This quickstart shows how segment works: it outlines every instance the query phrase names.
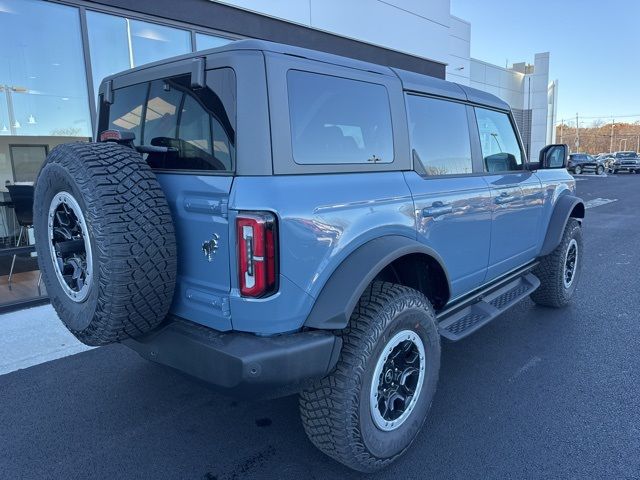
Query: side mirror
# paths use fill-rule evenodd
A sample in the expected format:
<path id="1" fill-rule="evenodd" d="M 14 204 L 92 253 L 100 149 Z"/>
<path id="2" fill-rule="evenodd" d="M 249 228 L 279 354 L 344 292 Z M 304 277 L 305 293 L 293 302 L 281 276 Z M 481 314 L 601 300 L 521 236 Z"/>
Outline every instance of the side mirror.
<path id="1" fill-rule="evenodd" d="M 539 159 L 539 168 L 544 169 L 555 169 L 566 168 L 569 149 L 566 144 L 553 144 L 545 146 L 540 152 Z"/>

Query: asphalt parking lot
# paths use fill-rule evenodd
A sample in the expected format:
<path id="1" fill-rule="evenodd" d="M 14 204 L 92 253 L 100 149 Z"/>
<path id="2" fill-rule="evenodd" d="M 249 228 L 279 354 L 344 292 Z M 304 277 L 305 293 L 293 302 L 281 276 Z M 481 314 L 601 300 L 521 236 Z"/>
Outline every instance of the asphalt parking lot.
<path id="1" fill-rule="evenodd" d="M 610 176 L 578 176 L 578 192 L 589 204 L 584 230 L 586 256 L 581 282 L 573 305 L 563 310 L 549 310 L 525 301 L 471 337 L 455 344 L 444 344 L 439 387 L 426 427 L 408 454 L 389 469 L 367 478 L 640 478 L 640 334 L 638 285 L 640 232 L 640 174 Z M 0 376 L 0 478 L 66 478 L 215 479 L 361 478 L 323 455 L 308 443 L 299 420 L 296 397 L 260 402 L 235 401 L 217 393 L 201 383 L 145 361 L 121 345 L 95 349 Z"/>

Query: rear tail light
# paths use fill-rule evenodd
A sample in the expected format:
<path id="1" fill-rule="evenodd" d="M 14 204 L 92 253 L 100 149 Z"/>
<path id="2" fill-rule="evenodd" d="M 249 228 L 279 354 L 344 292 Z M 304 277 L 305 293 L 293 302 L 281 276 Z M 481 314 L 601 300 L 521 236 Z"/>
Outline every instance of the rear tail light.
<path id="1" fill-rule="evenodd" d="M 267 212 L 242 212 L 237 215 L 236 223 L 238 258 L 239 286 L 242 296 L 249 297 L 263 297 L 273 294 L 277 289 L 278 268 L 277 261 L 277 227 L 275 215 Z"/>

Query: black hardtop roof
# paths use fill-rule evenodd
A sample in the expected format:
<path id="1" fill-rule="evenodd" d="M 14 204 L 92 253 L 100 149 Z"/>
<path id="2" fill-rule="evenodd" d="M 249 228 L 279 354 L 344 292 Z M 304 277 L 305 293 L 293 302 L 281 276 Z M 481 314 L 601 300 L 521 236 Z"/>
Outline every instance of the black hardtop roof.
<path id="1" fill-rule="evenodd" d="M 253 39 L 245 39 L 231 42 L 225 45 L 211 49 L 198 51 L 143 65 L 105 78 L 106 81 L 124 74 L 148 69 L 174 62 L 192 58 L 202 57 L 210 54 L 243 50 L 257 50 L 295 56 L 346 67 L 386 75 L 396 76 L 401 80 L 404 89 L 420 93 L 466 101 L 509 111 L 509 105 L 498 97 L 483 91 L 421 74 L 320 51 L 285 44 Z"/>

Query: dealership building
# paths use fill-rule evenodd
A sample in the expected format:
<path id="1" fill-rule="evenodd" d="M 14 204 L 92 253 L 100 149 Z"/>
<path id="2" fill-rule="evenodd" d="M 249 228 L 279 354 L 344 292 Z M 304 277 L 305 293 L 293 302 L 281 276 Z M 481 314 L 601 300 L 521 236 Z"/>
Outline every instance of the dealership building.
<path id="1" fill-rule="evenodd" d="M 38 269 L 28 247 L 34 237 L 27 227 L 28 219 L 22 218 L 6 186 L 32 184 L 48 151 L 56 144 L 91 138 L 96 125 L 96 95 L 101 79 L 109 74 L 168 57 L 211 48 L 244 38 L 256 38 L 316 49 L 413 71 L 471 86 L 498 95 L 511 105 L 529 156 L 535 158 L 543 145 L 553 141 L 558 82 L 549 82 L 549 53 L 536 54 L 533 63 L 518 63 L 505 68 L 470 58 L 471 24 L 450 14 L 450 0 L 224 0 L 0 0 L 0 31 L 4 33 L 0 57 L 0 188 L 2 192 L 0 199 L 0 306 L 45 298 L 47 293 L 37 289 Z M 8 288 L 9 265 L 14 263 L 12 289 Z"/>

